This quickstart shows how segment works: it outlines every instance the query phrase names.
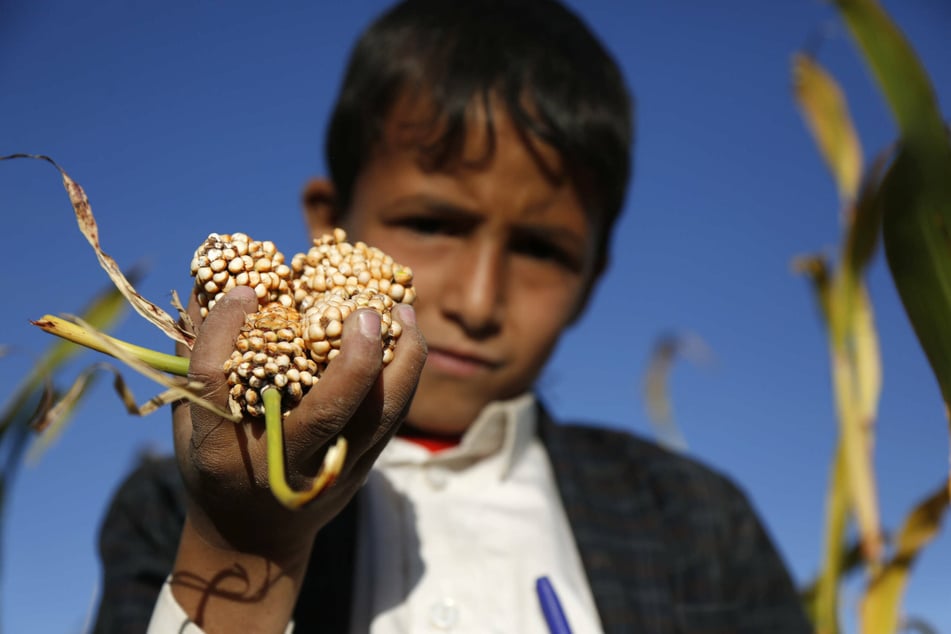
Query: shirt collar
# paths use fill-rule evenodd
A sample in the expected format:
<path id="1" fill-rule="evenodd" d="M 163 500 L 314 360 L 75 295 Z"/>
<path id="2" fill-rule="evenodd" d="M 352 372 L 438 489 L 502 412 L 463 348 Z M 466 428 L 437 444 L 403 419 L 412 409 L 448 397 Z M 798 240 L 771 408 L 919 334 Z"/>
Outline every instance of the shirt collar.
<path id="1" fill-rule="evenodd" d="M 488 458 L 498 458 L 500 480 L 506 479 L 534 437 L 537 423 L 537 409 L 534 395 L 530 392 L 513 399 L 489 403 L 463 435 L 458 446 L 433 453 L 398 437 L 394 438 L 380 457 L 380 466 L 395 466 L 401 464 L 419 464 L 438 465 L 454 470 L 461 470 Z"/>

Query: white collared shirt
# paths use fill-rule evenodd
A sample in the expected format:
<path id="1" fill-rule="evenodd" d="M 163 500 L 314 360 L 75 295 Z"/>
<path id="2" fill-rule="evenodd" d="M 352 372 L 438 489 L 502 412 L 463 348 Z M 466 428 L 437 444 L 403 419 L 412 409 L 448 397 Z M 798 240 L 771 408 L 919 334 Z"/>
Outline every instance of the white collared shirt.
<path id="1" fill-rule="evenodd" d="M 459 446 L 436 453 L 397 437 L 380 456 L 361 499 L 355 599 L 351 620 L 353 633 L 394 634 L 411 632 L 498 633 L 548 633 L 535 591 L 535 579 L 546 574 L 551 579 L 573 631 L 583 633 L 602 630 L 582 565 L 556 488 L 547 454 L 537 436 L 534 398 L 529 394 L 511 401 L 489 405 L 466 432 Z"/>
<path id="2" fill-rule="evenodd" d="M 536 407 L 531 393 L 508 401 L 490 404 L 466 432 L 458 446 L 434 453 L 417 444 L 397 437 L 383 450 L 361 494 L 351 629 L 354 634 L 458 633 L 549 633 L 535 591 L 537 577 L 550 577 L 573 632 L 585 634 L 603 631 L 557 489 L 548 457 L 536 434 Z M 184 614 L 165 584 L 150 625 L 150 634 L 178 631 Z"/>

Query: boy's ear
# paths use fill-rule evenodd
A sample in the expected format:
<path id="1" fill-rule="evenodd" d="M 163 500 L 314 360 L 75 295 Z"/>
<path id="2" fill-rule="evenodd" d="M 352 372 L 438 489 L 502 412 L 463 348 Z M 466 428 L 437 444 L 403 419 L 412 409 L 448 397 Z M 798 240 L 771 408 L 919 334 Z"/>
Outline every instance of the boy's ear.
<path id="1" fill-rule="evenodd" d="M 323 178 L 313 178 L 305 186 L 302 193 L 302 208 L 308 228 L 312 237 L 318 237 L 326 233 L 331 233 L 338 223 L 340 216 L 336 201 L 335 190 L 330 180 Z"/>

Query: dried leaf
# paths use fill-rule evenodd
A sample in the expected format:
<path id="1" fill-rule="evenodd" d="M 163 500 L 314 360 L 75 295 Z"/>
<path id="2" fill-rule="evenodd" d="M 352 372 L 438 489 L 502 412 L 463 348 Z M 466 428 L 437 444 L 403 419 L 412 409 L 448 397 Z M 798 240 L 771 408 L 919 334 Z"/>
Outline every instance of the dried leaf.
<path id="1" fill-rule="evenodd" d="M 675 451 L 684 451 L 688 448 L 685 439 L 674 419 L 669 397 L 669 377 L 675 357 L 682 356 L 698 363 L 706 362 L 712 356 L 704 341 L 695 335 L 664 335 L 657 340 L 649 362 L 644 381 L 644 395 L 649 417 L 655 428 L 655 432 L 659 443 Z"/>
<path id="2" fill-rule="evenodd" d="M 831 283 L 828 259 L 823 255 L 817 253 L 812 255 L 798 256 L 792 262 L 793 271 L 807 276 L 812 286 L 821 315 L 827 327 L 831 319 L 830 296 Z"/>
<path id="3" fill-rule="evenodd" d="M 171 295 L 171 303 L 178 313 L 180 322 L 185 330 L 192 333 L 198 332 L 192 318 L 187 311 L 186 307 L 182 304 L 176 290 L 172 290 Z"/>
<path id="4" fill-rule="evenodd" d="M 854 128 L 846 101 L 836 81 L 812 58 L 803 54 L 796 54 L 793 59 L 793 85 L 795 97 L 805 120 L 825 161 L 833 174 L 842 201 L 846 207 L 856 198 L 862 173 L 862 148 Z"/>
<path id="5" fill-rule="evenodd" d="M 195 334 L 186 330 L 164 310 L 138 293 L 122 272 L 114 260 L 102 250 L 99 240 L 98 229 L 88 198 L 80 185 L 71 179 L 59 165 L 49 157 L 41 155 L 15 154 L 0 158 L 2 160 L 20 158 L 29 158 L 46 161 L 55 167 L 61 174 L 64 186 L 69 196 L 80 230 L 94 249 L 101 266 L 116 286 L 137 312 L 159 328 L 169 337 L 191 347 L 195 338 Z"/>
<path id="6" fill-rule="evenodd" d="M 99 362 L 88 367 L 80 374 L 62 397 L 50 407 L 46 407 L 34 426 L 39 430 L 46 430 L 32 447 L 27 457 L 27 462 L 36 462 L 60 435 L 65 424 L 76 410 L 80 401 L 88 393 L 97 372 L 108 371 L 114 375 L 113 387 L 129 414 L 136 416 L 147 416 L 163 406 L 181 398 L 180 389 L 176 388 L 165 391 L 140 404 L 117 368 L 105 362 Z"/>
<path id="7" fill-rule="evenodd" d="M 92 373 L 98 366 L 92 366 L 81 373 L 66 392 L 56 402 L 50 390 L 49 398 L 38 411 L 36 416 L 31 425 L 36 432 L 40 433 L 39 439 L 32 445 L 26 459 L 28 463 L 35 463 L 41 456 L 60 436 L 68 421 L 76 410 L 80 401 L 86 395 L 91 384 Z"/>
<path id="8" fill-rule="evenodd" d="M 942 482 L 938 489 L 918 504 L 909 515 L 897 536 L 895 553 L 881 571 L 872 581 L 861 603 L 862 631 L 871 634 L 889 634 L 898 628 L 901 601 L 912 565 L 921 551 L 939 532 L 943 518 L 949 506 L 949 489 L 951 482 Z"/>
<path id="9" fill-rule="evenodd" d="M 56 397 L 54 389 L 51 381 L 47 380 L 44 384 L 42 389 L 40 398 L 35 412 L 31 420 L 29 421 L 28 426 L 36 432 L 43 432 L 46 428 L 48 424 L 48 412 L 53 408 Z"/>

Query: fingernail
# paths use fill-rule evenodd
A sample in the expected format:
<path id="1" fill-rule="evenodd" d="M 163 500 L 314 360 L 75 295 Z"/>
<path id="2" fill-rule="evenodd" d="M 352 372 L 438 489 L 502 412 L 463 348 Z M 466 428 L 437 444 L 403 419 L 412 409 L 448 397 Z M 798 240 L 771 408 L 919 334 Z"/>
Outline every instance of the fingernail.
<path id="1" fill-rule="evenodd" d="M 399 310 L 399 317 L 404 326 L 412 326 L 416 324 L 416 317 L 414 308 L 407 304 L 396 304 L 395 309 Z"/>
<path id="2" fill-rule="evenodd" d="M 375 340 L 380 337 L 381 329 L 381 319 L 379 314 L 373 310 L 360 310 L 358 313 L 358 321 L 361 334 L 369 339 Z"/>

